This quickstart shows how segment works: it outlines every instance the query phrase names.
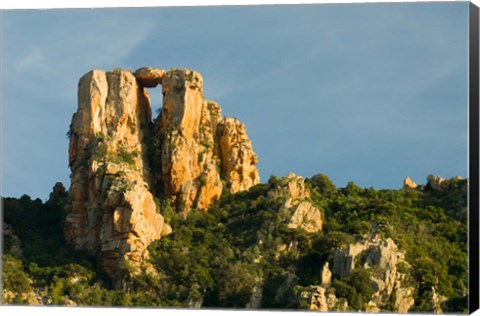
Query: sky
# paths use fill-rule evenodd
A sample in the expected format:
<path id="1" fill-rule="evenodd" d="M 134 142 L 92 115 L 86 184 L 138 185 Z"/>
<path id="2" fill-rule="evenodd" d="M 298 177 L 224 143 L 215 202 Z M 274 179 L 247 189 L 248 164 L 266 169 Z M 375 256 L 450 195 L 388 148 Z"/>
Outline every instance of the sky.
<path id="1" fill-rule="evenodd" d="M 201 73 L 204 79 L 204 96 L 221 104 L 223 115 L 236 117 L 245 124 L 254 149 L 258 156 L 261 181 L 266 182 L 271 175 L 284 176 L 291 172 L 308 178 L 320 172 L 326 175 L 340 188 L 352 181 L 363 187 L 399 189 L 406 175 L 422 184 L 430 173 L 444 177 L 467 176 L 468 130 L 468 2 L 427 2 L 420 3 L 342 4 L 97 9 L 11 10 L 2 11 L 1 80 L 1 195 L 18 197 L 26 193 L 34 198 L 46 199 L 57 181 L 69 186 L 67 129 L 77 106 L 77 87 L 79 78 L 92 69 L 110 70 L 119 67 L 133 70 L 145 66 L 167 69 L 172 67 L 191 68 Z M 147 90 L 151 95 L 153 112 L 161 106 L 161 88 Z"/>

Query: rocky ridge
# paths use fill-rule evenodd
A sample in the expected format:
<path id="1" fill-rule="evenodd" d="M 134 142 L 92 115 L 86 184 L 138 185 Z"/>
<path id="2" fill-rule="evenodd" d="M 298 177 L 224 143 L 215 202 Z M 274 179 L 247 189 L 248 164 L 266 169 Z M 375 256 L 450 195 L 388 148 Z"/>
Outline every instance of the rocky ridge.
<path id="1" fill-rule="evenodd" d="M 347 310 L 349 302 L 343 299 L 338 299 L 333 291 L 330 291 L 332 279 L 341 279 L 349 275 L 356 268 L 360 266 L 369 272 L 371 285 L 374 290 L 370 301 L 365 303 L 365 310 L 371 312 L 380 312 L 383 306 L 392 300 L 394 310 L 399 313 L 407 313 L 414 304 L 414 287 L 404 283 L 407 277 L 406 271 L 399 271 L 401 265 L 408 268 L 410 265 L 405 261 L 403 252 L 399 251 L 394 241 L 389 238 L 383 239 L 376 235 L 356 243 L 350 244 L 343 248 L 336 251 L 333 258 L 333 271 L 329 270 L 327 261 L 321 271 L 321 285 L 312 285 L 298 292 L 298 299 L 301 305 L 307 309 L 321 311 L 338 311 Z"/>
<path id="2" fill-rule="evenodd" d="M 78 90 L 78 110 L 73 116 L 70 129 L 69 162 L 71 170 L 71 181 L 65 226 L 65 233 L 68 243 L 79 249 L 84 249 L 99 258 L 106 273 L 118 281 L 126 271 L 138 271 L 148 257 L 148 245 L 153 241 L 169 234 L 172 228 L 166 223 L 157 199 L 171 199 L 179 212 L 187 213 L 191 208 L 207 209 L 211 202 L 219 198 L 225 185 L 232 193 L 248 189 L 260 181 L 256 166 L 257 160 L 243 125 L 235 119 L 221 117 L 221 109 L 217 103 L 203 99 L 203 79 L 199 73 L 185 69 L 164 70 L 144 67 L 133 73 L 119 69 L 109 72 L 94 70 L 80 78 Z M 151 88 L 162 84 L 163 106 L 159 115 L 153 123 L 149 96 L 145 88 Z"/>
<path id="3" fill-rule="evenodd" d="M 414 288 L 404 284 L 406 273 L 405 271 L 399 271 L 398 267 L 402 265 L 408 269 L 410 265 L 405 259 L 405 254 L 399 250 L 394 241 L 390 238 L 382 239 L 377 234 L 371 238 L 367 238 L 354 244 L 350 244 L 344 248 L 336 251 L 333 260 L 333 275 L 339 278 L 346 276 L 359 264 L 370 272 L 371 283 L 374 289 L 371 301 L 367 303 L 370 311 L 379 312 L 381 306 L 385 305 L 395 290 L 395 303 L 394 304 L 397 312 L 402 313 L 407 313 L 409 309 L 414 303 L 413 296 Z"/>

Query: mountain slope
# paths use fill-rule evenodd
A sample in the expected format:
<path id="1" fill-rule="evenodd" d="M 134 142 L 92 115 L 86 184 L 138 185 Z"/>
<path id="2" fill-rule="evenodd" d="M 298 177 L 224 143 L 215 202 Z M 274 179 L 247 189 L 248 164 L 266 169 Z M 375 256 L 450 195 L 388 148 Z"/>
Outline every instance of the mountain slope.
<path id="1" fill-rule="evenodd" d="M 20 199 L 4 198 L 5 221 L 21 241 L 22 254 L 14 253 L 12 239 L 6 237 L 3 275 L 5 284 L 3 295 L 7 303 L 38 303 L 43 304 L 201 307 L 300 308 L 330 310 L 466 312 L 467 276 L 466 222 L 460 220 L 466 209 L 465 180 L 450 179 L 441 187 L 435 187 L 432 179 L 416 189 L 392 190 L 363 189 L 350 182 L 345 188 L 337 188 L 322 174 L 306 180 L 301 192 L 287 189 L 293 181 L 304 181 L 291 175 L 283 178 L 272 177 L 268 183 L 255 186 L 248 191 L 232 194 L 227 192 L 205 212 L 193 209 L 185 219 L 174 211 L 167 199 L 162 206 L 166 211 L 166 221 L 174 228 L 171 236 L 154 242 L 149 248 L 152 268 L 129 278 L 125 290 L 113 290 L 109 280 L 89 259 L 87 255 L 70 250 L 61 239 L 61 225 L 47 225 L 32 220 L 48 216 L 48 223 L 62 223 L 62 199 L 54 198 L 43 204 L 25 196 Z M 286 208 L 293 196 L 320 211 L 323 229 L 309 233 L 304 227 L 288 228 L 296 208 Z M 351 258 L 351 268 L 343 271 L 337 262 Z M 351 257 L 353 249 L 358 249 L 359 253 Z M 327 269 L 332 273 L 329 281 Z M 388 279 L 387 275 L 394 276 L 394 280 Z"/>

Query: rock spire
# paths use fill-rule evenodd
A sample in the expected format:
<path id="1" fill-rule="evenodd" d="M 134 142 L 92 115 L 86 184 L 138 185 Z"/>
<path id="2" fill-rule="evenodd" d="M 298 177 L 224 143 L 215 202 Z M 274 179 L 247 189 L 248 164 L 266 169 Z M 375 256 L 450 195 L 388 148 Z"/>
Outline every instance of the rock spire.
<path id="1" fill-rule="evenodd" d="M 221 196 L 222 190 L 227 189 L 233 193 L 248 189 L 259 182 L 257 159 L 247 135 L 245 126 L 235 119 L 221 117 L 221 108 L 214 102 L 203 99 L 203 79 L 199 73 L 185 69 L 164 70 L 144 67 L 134 73 L 120 69 L 108 72 L 97 70 L 90 71 L 81 78 L 78 87 L 78 108 L 72 119 L 70 130 L 69 163 L 71 170 L 71 180 L 65 225 L 66 240 L 77 249 L 84 249 L 98 257 L 106 273 L 114 279 L 118 279 L 124 268 L 140 267 L 148 256 L 147 246 L 153 241 L 169 234 L 172 230 L 163 217 L 157 199 L 171 199 L 179 211 L 186 213 L 192 208 L 207 210 L 210 204 Z M 145 88 L 151 88 L 162 84 L 163 108 L 153 123 L 149 96 Z"/>

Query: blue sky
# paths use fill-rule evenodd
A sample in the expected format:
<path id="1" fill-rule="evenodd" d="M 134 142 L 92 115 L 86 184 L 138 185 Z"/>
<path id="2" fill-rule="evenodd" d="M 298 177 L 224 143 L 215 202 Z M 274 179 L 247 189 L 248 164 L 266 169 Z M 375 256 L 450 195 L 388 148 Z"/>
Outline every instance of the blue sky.
<path id="1" fill-rule="evenodd" d="M 245 125 L 259 159 L 259 167 L 262 183 L 272 175 L 285 175 L 291 172 L 307 177 L 320 173 L 327 174 L 338 187 L 352 181 L 363 187 L 400 188 L 406 175 L 422 184 L 429 173 L 446 177 L 467 176 L 468 2 L 431 3 L 337 4 L 172 8 L 45 10 L 3 11 L 2 33 L 2 196 L 28 195 L 46 199 L 55 182 L 61 181 L 68 187 L 69 182 L 67 130 L 76 107 L 76 91 L 79 78 L 91 69 L 136 68 L 144 66 L 163 68 L 179 67 L 196 69 L 204 77 L 204 96 L 220 103 L 224 115 L 238 117 Z M 155 110 L 161 103 L 161 89 L 149 90 Z"/>

